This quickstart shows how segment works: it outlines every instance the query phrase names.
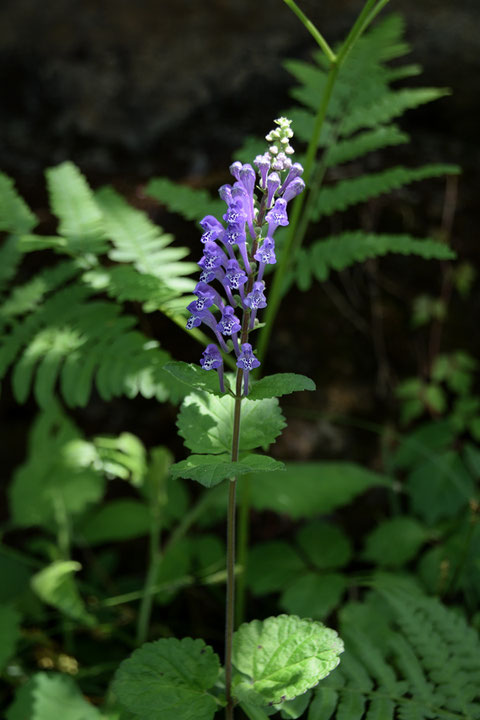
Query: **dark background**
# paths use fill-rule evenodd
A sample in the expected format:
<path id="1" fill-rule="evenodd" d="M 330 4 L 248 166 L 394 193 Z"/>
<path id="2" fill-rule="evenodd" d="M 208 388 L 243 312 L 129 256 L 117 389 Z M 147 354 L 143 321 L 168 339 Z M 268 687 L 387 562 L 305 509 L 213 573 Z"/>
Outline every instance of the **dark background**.
<path id="1" fill-rule="evenodd" d="M 94 187 L 110 181 L 137 205 L 144 181 L 158 174 L 212 190 L 225 181 L 232 152 L 248 134 L 264 134 L 272 125 L 272 119 L 290 104 L 288 93 L 293 81 L 281 64 L 286 58 L 308 58 L 315 45 L 307 31 L 280 0 L 58 0 L 3 0 L 0 9 L 0 70 L 3 101 L 0 110 L 0 167 L 15 178 L 23 195 L 49 227 L 43 169 L 69 158 L 78 164 Z M 440 293 L 440 263 L 394 257 L 381 260 L 380 270 L 387 292 L 367 266 L 348 274 L 359 302 L 354 310 L 366 324 L 363 330 L 331 298 L 345 289 L 337 276 L 324 290 L 317 287 L 297 299 L 291 293 L 279 317 L 266 371 L 299 371 L 312 375 L 320 385 L 321 412 L 359 415 L 380 421 L 391 416 L 394 382 L 420 371 L 427 336 L 411 332 L 410 301 L 421 292 Z M 480 5 L 477 0 L 396 0 L 382 12 L 402 12 L 413 49 L 410 60 L 424 65 L 424 74 L 409 84 L 450 86 L 453 95 L 406 114 L 400 123 L 412 136 L 412 145 L 394 149 L 393 158 L 401 165 L 454 161 L 464 168 L 454 203 L 451 239 L 461 258 L 479 266 L 477 231 L 480 150 L 478 140 L 480 55 L 479 48 Z M 394 229 L 423 237 L 440 232 L 445 205 L 445 180 L 423 182 L 383 203 L 381 211 L 408 222 Z M 307 424 L 291 415 L 290 429 L 277 448 L 286 457 L 352 456 L 363 461 L 369 458 L 362 441 L 349 440 L 347 430 L 334 430 L 321 420 Z M 112 408 L 96 403 L 80 417 L 88 433 L 133 430 L 150 442 L 157 442 L 152 403 L 117 401 Z M 465 348 L 478 357 L 479 283 L 467 301 L 454 296 L 442 341 L 444 350 Z M 303 0 L 300 5 L 333 44 L 343 38 L 363 5 L 359 0 Z M 181 331 L 159 320 L 162 343 L 179 359 L 196 360 L 199 348 Z M 198 255 L 196 229 L 149 205 L 154 218 Z M 173 414 L 165 419 L 168 425 L 174 434 Z M 25 428 L 19 423 L 16 434 L 25 438 Z"/>

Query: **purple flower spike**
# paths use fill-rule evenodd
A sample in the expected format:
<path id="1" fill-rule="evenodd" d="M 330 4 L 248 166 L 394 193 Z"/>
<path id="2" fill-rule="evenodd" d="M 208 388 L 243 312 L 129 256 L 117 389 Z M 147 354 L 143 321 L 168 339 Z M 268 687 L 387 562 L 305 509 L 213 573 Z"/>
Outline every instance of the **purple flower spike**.
<path id="1" fill-rule="evenodd" d="M 253 288 L 251 292 L 246 296 L 245 300 L 245 304 L 252 310 L 260 309 L 265 308 L 267 304 L 266 299 L 264 293 L 265 285 L 264 281 L 258 281 L 253 284 Z"/>
<path id="2" fill-rule="evenodd" d="M 225 392 L 224 388 L 223 367 L 223 360 L 220 352 L 215 344 L 209 344 L 203 352 L 203 356 L 200 360 L 200 364 L 203 369 L 208 370 L 216 369 L 218 373 L 221 393 Z"/>
<path id="3" fill-rule="evenodd" d="M 268 191 L 266 207 L 269 208 L 271 207 L 274 195 L 277 190 L 280 186 L 281 182 L 278 173 L 273 172 L 268 175 L 267 181 L 267 189 Z"/>
<path id="4" fill-rule="evenodd" d="M 254 160 L 254 163 L 258 169 L 260 176 L 260 182 L 259 184 L 261 189 L 266 189 L 266 181 L 268 172 L 270 168 L 271 160 L 269 153 L 268 152 L 262 155 L 257 155 Z"/>
<path id="5" fill-rule="evenodd" d="M 239 161 L 235 161 L 235 162 L 231 164 L 229 170 L 233 177 L 238 181 L 240 180 L 240 172 L 242 168 L 242 163 Z"/>
<path id="6" fill-rule="evenodd" d="M 251 344 L 247 343 L 241 344 L 241 352 L 235 365 L 244 371 L 244 395 L 248 395 L 248 386 L 249 372 L 254 369 L 260 366 L 260 362 L 253 353 Z"/>
<path id="7" fill-rule="evenodd" d="M 288 225 L 288 217 L 286 211 L 287 202 L 282 198 L 278 198 L 275 203 L 274 207 L 266 214 L 266 220 L 269 224 L 268 231 L 268 235 L 271 237 L 278 226 L 284 226 Z"/>
<path id="8" fill-rule="evenodd" d="M 217 325 L 217 329 L 224 335 L 229 336 L 240 331 L 241 329 L 241 325 L 238 319 L 234 313 L 234 308 L 228 305 L 224 309 L 222 313 L 222 317 L 220 321 Z"/>
<path id="9" fill-rule="evenodd" d="M 250 197 L 253 197 L 254 187 L 255 189 L 256 176 L 255 172 L 250 164 L 244 164 L 239 174 L 239 179 L 242 184 Z"/>
<path id="10" fill-rule="evenodd" d="M 303 191 L 305 187 L 305 183 L 301 177 L 297 177 L 290 182 L 286 188 L 283 194 L 283 199 L 287 202 L 289 201 L 298 195 Z"/>

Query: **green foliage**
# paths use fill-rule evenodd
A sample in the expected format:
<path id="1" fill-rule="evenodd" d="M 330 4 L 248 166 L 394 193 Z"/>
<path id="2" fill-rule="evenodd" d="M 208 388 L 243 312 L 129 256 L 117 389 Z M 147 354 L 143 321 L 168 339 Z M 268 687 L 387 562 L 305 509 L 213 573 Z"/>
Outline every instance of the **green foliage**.
<path id="1" fill-rule="evenodd" d="M 199 453 L 223 453 L 231 451 L 233 428 L 233 415 L 235 399 L 227 394 L 220 398 L 204 392 L 194 392 L 186 397 L 181 407 L 177 420 L 178 433 L 185 439 L 185 444 L 191 451 Z M 276 398 L 265 399 L 257 401 L 247 398 L 242 401 L 242 421 L 240 431 L 240 452 L 245 452 L 256 448 L 269 446 L 281 432 L 285 423 Z"/>
<path id="2" fill-rule="evenodd" d="M 80 570 L 82 566 L 78 562 L 71 560 L 59 560 L 52 563 L 37 573 L 32 578 L 32 588 L 42 601 L 58 609 L 68 617 L 82 624 L 91 626 L 95 624 L 95 618 L 87 612 L 85 605 L 81 597 L 74 579 L 74 574 Z"/>
<path id="3" fill-rule="evenodd" d="M 154 198 L 167 207 L 170 211 L 178 213 L 185 217 L 188 220 L 200 221 L 206 215 L 220 216 L 224 211 L 224 204 L 222 200 L 212 198 L 207 191 L 192 188 L 175 183 L 165 178 L 155 178 L 149 181 L 145 189 L 146 194 Z"/>
<path id="4" fill-rule="evenodd" d="M 346 576 L 340 570 L 348 564 L 353 553 L 349 540 L 341 530 L 335 526 L 314 521 L 299 529 L 294 546 L 281 541 L 261 543 L 251 550 L 247 574 L 247 581 L 253 593 L 257 595 L 273 592 L 280 592 L 279 605 L 288 612 L 316 619 L 324 619 L 340 602 L 348 584 Z"/>
<path id="5" fill-rule="evenodd" d="M 262 622 L 258 620 L 243 624 L 234 634 L 233 661 L 234 666 L 241 674 L 234 682 L 233 692 L 237 698 L 248 704 L 270 706 L 297 697 L 316 685 L 319 681 L 327 676 L 339 663 L 339 654 L 343 652 L 343 644 L 336 632 L 319 623 L 294 616 L 281 615 L 269 618 Z"/>
<path id="6" fill-rule="evenodd" d="M 0 231 L 5 231 L 14 235 L 21 235 L 29 232 L 37 225 L 37 220 L 23 199 L 15 189 L 13 181 L 4 173 L 0 173 Z M 10 244 L 10 252 L 12 245 Z"/>
<path id="7" fill-rule="evenodd" d="M 187 459 L 173 465 L 171 471 L 174 477 L 181 477 L 194 480 L 209 488 L 216 485 L 225 479 L 234 477 L 238 475 L 254 473 L 277 472 L 283 469 L 284 464 L 266 455 L 248 454 L 240 457 L 239 462 L 231 462 L 229 453 L 218 455 L 191 455 Z"/>
<path id="8" fill-rule="evenodd" d="M 146 644 L 134 652 L 132 656 L 121 664 L 116 674 L 113 687 L 118 700 L 139 720 L 211 720 L 217 709 L 219 701 L 209 692 L 217 681 L 220 668 L 218 656 L 201 640 L 169 638 Z"/>
<path id="9" fill-rule="evenodd" d="M 319 241 L 314 242 L 307 249 L 302 249 L 299 255 L 297 277 L 299 285 L 302 290 L 310 289 L 312 276 L 321 282 L 328 279 L 331 270 L 341 271 L 348 267 L 354 262 L 360 262 L 392 252 L 407 255 L 413 253 L 426 259 L 451 259 L 456 256 L 448 246 L 432 240 L 414 238 L 408 235 L 391 235 L 368 233 L 361 231 L 351 231 Z"/>
<path id="10" fill-rule="evenodd" d="M 8 605 L 0 604 L 0 635 L 1 639 L 0 650 L 0 670 L 2 670 L 10 658 L 14 653 L 20 636 L 20 616 L 17 610 Z"/>
<path id="11" fill-rule="evenodd" d="M 257 400 L 267 398 L 278 397 L 295 392 L 306 390 L 312 391 L 316 389 L 315 383 L 309 378 L 300 374 L 290 373 L 277 373 L 279 374 L 270 375 L 253 383 L 249 391 L 248 400 Z"/>
<path id="12" fill-rule="evenodd" d="M 74 680 L 65 674 L 53 674 L 41 672 L 34 675 L 17 691 L 14 702 L 9 708 L 6 715 L 6 720 L 50 720 L 56 717 L 60 717 L 64 720 L 101 720 L 102 716 L 97 708 L 90 704 L 81 693 Z"/>
<path id="13" fill-rule="evenodd" d="M 120 499 L 111 501 L 88 516 L 86 522 L 81 525 L 80 531 L 82 539 L 90 545 L 95 545 L 107 542 L 127 540 L 148 534 L 150 527 L 150 516 L 147 506 L 138 500 L 130 499 Z"/>
<path id="14" fill-rule="evenodd" d="M 222 397 L 223 395 L 220 389 L 217 373 L 206 372 L 198 365 L 177 361 L 166 363 L 163 369 L 172 375 L 191 389 L 198 390 Z M 225 386 L 228 391 L 230 387 L 228 380 L 226 378 Z"/>
<path id="15" fill-rule="evenodd" d="M 415 557 L 429 536 L 427 530 L 414 518 L 406 516 L 400 516 L 381 522 L 367 537 L 363 557 L 381 567 L 401 567 Z"/>
<path id="16" fill-rule="evenodd" d="M 385 602 L 378 598 L 364 607 L 348 606 L 342 612 L 341 632 L 346 648 L 341 665 L 318 688 L 308 716 L 308 720 L 326 720 L 332 716 L 346 718 L 382 718 L 416 718 L 423 720 L 429 718 L 467 719 L 480 717 L 480 701 L 478 679 L 480 669 L 480 644 L 476 632 L 467 626 L 460 614 L 441 605 L 438 600 L 426 597 L 409 589 L 392 589 L 384 591 Z"/>
<path id="17" fill-rule="evenodd" d="M 323 216 L 339 211 L 343 211 L 352 206 L 416 181 L 432 177 L 436 177 L 459 172 L 458 166 L 448 165 L 427 165 L 420 168 L 413 169 L 402 167 L 390 168 L 380 172 L 338 181 L 334 186 L 326 186 L 322 188 L 317 197 L 316 201 L 312 206 L 310 217 L 311 221 L 317 221 Z M 411 244 L 408 255 L 415 251 L 415 246 Z M 432 245 L 436 242 L 432 240 Z M 454 255 L 451 251 L 450 256 Z"/>
<path id="18" fill-rule="evenodd" d="M 105 479 L 96 462 L 97 456 L 94 445 L 84 440 L 76 427 L 54 404 L 49 410 L 40 414 L 34 424 L 29 441 L 29 458 L 16 472 L 9 489 L 11 516 L 14 524 L 21 527 L 39 525 L 49 530 L 61 524 L 65 516 L 73 516 L 83 512 L 86 508 L 100 499 L 103 495 Z"/>
<path id="19" fill-rule="evenodd" d="M 369 489 L 378 486 L 388 486 L 389 482 L 387 478 L 353 463 L 337 461 L 335 462 L 292 462 L 286 464 L 286 471 L 279 473 L 272 473 L 265 477 L 253 476 L 251 483 L 252 504 L 258 510 L 272 510 L 281 514 L 286 514 L 295 519 L 328 513 L 346 504 Z"/>
<path id="20" fill-rule="evenodd" d="M 146 312 L 160 311 L 182 323 L 178 316 L 187 303 L 185 293 L 193 290 L 194 282 L 187 276 L 197 268 L 183 259 L 189 251 L 181 247 L 170 248 L 173 237 L 165 234 L 141 212 L 131 207 L 112 189 L 106 188 L 94 194 L 77 168 L 69 162 L 47 171 L 51 208 L 59 221 L 57 237 L 30 235 L 33 224 L 32 217 L 8 178 L 1 176 L 6 191 L 4 228 L 21 234 L 16 245 L 11 238 L 4 249 L 5 261 L 4 278 L 11 278 L 17 266 L 19 254 L 50 248 L 57 253 L 70 255 L 71 260 L 43 270 L 22 286 L 16 287 L 0 307 L 1 350 L 0 355 L 0 378 L 13 368 L 12 380 L 15 397 L 20 403 L 26 400 L 32 386 L 39 405 L 48 405 L 58 383 L 62 395 L 70 407 L 87 404 L 94 384 L 104 401 L 119 395 L 154 397 L 163 401 L 170 395 L 176 399 L 179 386 L 161 370 L 169 356 L 158 344 L 136 329 L 137 318 L 124 313 L 117 300 L 140 302 Z"/>

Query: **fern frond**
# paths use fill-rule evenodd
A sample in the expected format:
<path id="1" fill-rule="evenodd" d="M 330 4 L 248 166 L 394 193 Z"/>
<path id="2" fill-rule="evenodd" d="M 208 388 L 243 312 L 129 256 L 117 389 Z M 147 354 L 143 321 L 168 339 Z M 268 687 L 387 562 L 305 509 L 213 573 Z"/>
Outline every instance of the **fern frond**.
<path id="1" fill-rule="evenodd" d="M 186 247 L 170 247 L 174 236 L 163 233 L 161 229 L 149 220 L 145 213 L 132 207 L 111 188 L 104 188 L 96 194 L 98 204 L 102 211 L 108 235 L 112 240 L 114 247 L 109 253 L 110 259 L 122 263 L 130 263 L 140 275 L 156 279 L 159 292 L 153 292 L 152 299 L 154 303 L 159 301 L 159 293 L 171 299 L 192 291 L 195 284 L 193 280 L 187 276 L 199 269 L 195 263 L 182 260 L 190 253 Z M 143 302 L 149 300 L 145 295 L 148 283 L 153 288 L 152 280 L 139 277 L 137 283 L 137 290 Z M 133 292 L 134 276 L 131 271 L 129 275 L 130 287 Z"/>
<path id="2" fill-rule="evenodd" d="M 339 667 L 318 687 L 312 706 L 317 711 L 313 716 L 318 720 L 334 717 L 346 720 L 471 720 L 480 718 L 480 643 L 477 633 L 469 627 L 457 612 L 447 609 L 437 600 L 421 595 L 411 590 L 391 589 L 382 593 L 386 603 L 393 611 L 392 619 L 381 634 L 381 643 L 375 640 L 378 636 L 375 631 L 369 634 L 369 623 L 375 622 L 375 612 L 370 612 L 362 626 L 355 614 L 350 618 L 346 615 L 339 632 L 347 645 Z"/>
<path id="3" fill-rule="evenodd" d="M 326 151 L 324 159 L 324 163 L 328 167 L 348 162 L 358 158 L 366 154 L 389 146 L 398 145 L 409 141 L 409 136 L 394 125 L 390 126 L 381 126 L 372 130 L 366 131 L 358 134 L 353 137 L 336 143 L 330 146 Z"/>
<path id="4" fill-rule="evenodd" d="M 352 264 L 389 253 L 395 253 L 407 255 L 413 254 L 426 259 L 437 259 L 441 260 L 454 259 L 456 254 L 445 244 L 429 239 L 419 239 L 406 234 L 398 235 L 367 233 L 359 230 L 347 232 L 337 236 L 332 236 L 324 240 L 315 242 L 309 247 L 302 250 L 298 263 L 298 270 L 297 279 L 301 289 L 309 289 L 312 275 L 321 282 L 327 280 L 331 270 L 341 271 Z"/>
<path id="5" fill-rule="evenodd" d="M 0 249 L 0 293 L 3 293 L 9 282 L 15 275 L 21 260 L 22 255 L 19 249 L 17 236 L 12 235 L 6 239 Z"/>
<path id="6" fill-rule="evenodd" d="M 406 111 L 423 105 L 451 94 L 448 88 L 440 88 L 425 87 L 421 88 L 409 88 L 386 92 L 372 103 L 355 108 L 343 120 L 340 126 L 340 135 L 346 136 L 362 128 L 372 128 L 379 124 L 386 124 L 399 117 Z"/>
<path id="7" fill-rule="evenodd" d="M 201 189 L 194 189 L 171 181 L 165 178 L 155 178 L 150 180 L 145 189 L 145 193 L 167 207 L 171 211 L 179 214 L 188 220 L 192 220 L 199 221 L 206 215 L 210 214 L 216 216 L 221 216 L 225 211 L 225 205 L 220 199 L 212 198 L 210 194 L 205 190 Z"/>
<path id="8" fill-rule="evenodd" d="M 159 349 L 158 344 L 134 329 L 137 320 L 133 316 L 121 315 L 121 308 L 109 302 L 90 300 L 91 289 L 78 283 L 58 291 L 22 321 L 14 324 L 10 332 L 3 337 L 0 350 L 0 377 L 6 373 L 9 367 L 13 366 L 12 382 L 14 394 L 18 402 L 25 402 L 33 385 L 34 394 L 40 405 L 45 406 L 51 400 L 58 379 L 64 399 L 69 406 L 84 406 L 89 399 L 94 382 L 101 397 L 106 400 L 121 395 L 132 397 L 139 394 L 164 400 L 168 395 L 165 382 L 167 376 L 161 369 L 170 358 L 169 354 Z"/>
<path id="9" fill-rule="evenodd" d="M 37 219 L 31 211 L 23 199 L 16 190 L 12 179 L 4 173 L 0 173 L 0 231 L 5 231 L 9 233 L 19 235 L 30 232 L 37 225 Z"/>
<path id="10" fill-rule="evenodd" d="M 87 285 L 100 292 L 105 292 L 110 298 L 124 302 L 137 302 L 142 304 L 142 309 L 146 312 L 162 311 L 166 306 L 170 307 L 177 297 L 177 293 L 160 283 L 158 279 L 152 275 L 139 273 L 132 265 L 118 265 L 106 268 L 96 268 L 83 274 L 82 279 Z M 180 301 L 181 305 L 185 310 L 185 299 L 183 295 Z"/>
<path id="11" fill-rule="evenodd" d="M 434 177 L 459 173 L 460 169 L 454 165 L 433 164 L 415 168 L 408 168 L 400 166 L 376 173 L 372 173 L 355 178 L 339 181 L 335 185 L 322 188 L 311 210 L 311 220 L 316 221 L 322 216 L 329 215 L 340 210 L 344 210 L 348 207 L 392 191 L 412 182 Z"/>
<path id="12" fill-rule="evenodd" d="M 70 281 L 81 271 L 74 261 L 64 261 L 51 268 L 46 269 L 39 273 L 30 281 L 22 285 L 14 287 L 10 295 L 0 307 L 0 325 L 12 323 L 15 318 L 35 310 L 48 295 Z"/>
<path id="13" fill-rule="evenodd" d="M 65 245 L 59 242 L 58 249 L 72 255 L 84 255 L 88 253 L 99 254 L 106 252 L 108 246 L 106 242 L 102 214 L 96 203 L 92 192 L 85 179 L 77 167 L 72 162 L 65 162 L 46 171 L 46 176 L 49 192 L 52 211 L 59 218 L 58 234 L 66 240 Z"/>

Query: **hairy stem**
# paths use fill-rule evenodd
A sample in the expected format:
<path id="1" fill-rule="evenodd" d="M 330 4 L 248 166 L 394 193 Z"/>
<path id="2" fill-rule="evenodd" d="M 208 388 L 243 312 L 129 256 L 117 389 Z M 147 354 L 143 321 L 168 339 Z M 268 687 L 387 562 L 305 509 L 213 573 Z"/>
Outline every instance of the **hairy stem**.
<path id="1" fill-rule="evenodd" d="M 304 25 L 307 30 L 308 30 L 324 53 L 327 58 L 330 62 L 334 62 L 336 58 L 335 54 L 321 33 L 301 10 L 293 0 L 284 0 L 285 3 L 300 20 Z"/>

